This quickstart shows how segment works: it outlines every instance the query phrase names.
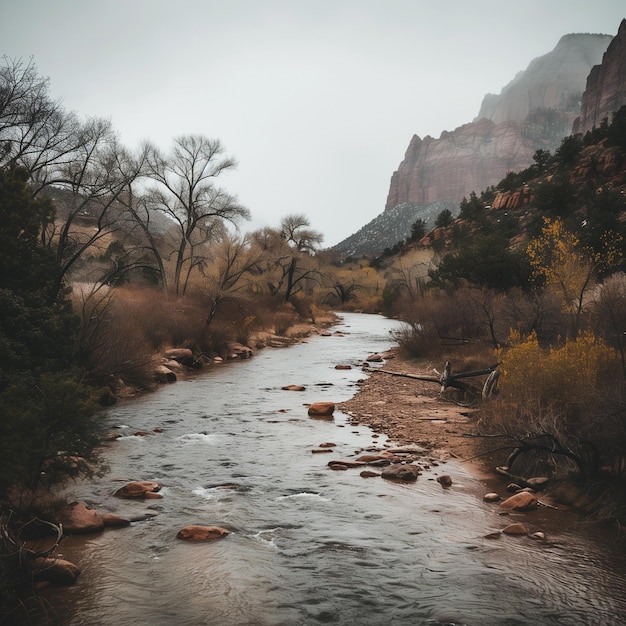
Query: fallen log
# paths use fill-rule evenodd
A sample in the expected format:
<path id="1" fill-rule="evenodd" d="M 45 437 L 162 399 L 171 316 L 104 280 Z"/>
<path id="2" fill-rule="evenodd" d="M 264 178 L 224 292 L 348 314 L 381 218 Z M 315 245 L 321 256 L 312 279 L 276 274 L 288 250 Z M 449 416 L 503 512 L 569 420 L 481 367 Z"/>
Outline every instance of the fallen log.
<path id="1" fill-rule="evenodd" d="M 482 397 L 486 398 L 496 392 L 496 386 L 499 375 L 496 364 L 480 370 L 456 373 L 452 374 L 452 368 L 449 360 L 445 365 L 443 374 L 434 369 L 436 376 L 410 374 L 401 372 L 397 372 L 378 368 L 364 368 L 370 372 L 380 372 L 390 375 L 404 377 L 416 380 L 440 384 L 440 393 L 443 393 L 447 387 L 452 387 L 477 395 L 476 390 L 468 385 L 460 381 L 460 379 L 475 377 L 485 375 L 489 375 L 483 386 L 482 393 Z"/>
<path id="2" fill-rule="evenodd" d="M 439 377 L 417 375 L 399 372 L 396 372 L 384 369 L 376 368 L 370 368 L 366 367 L 365 369 L 370 372 L 378 372 L 388 374 L 394 376 L 398 376 L 403 377 L 429 382 L 439 383 L 440 381 Z"/>

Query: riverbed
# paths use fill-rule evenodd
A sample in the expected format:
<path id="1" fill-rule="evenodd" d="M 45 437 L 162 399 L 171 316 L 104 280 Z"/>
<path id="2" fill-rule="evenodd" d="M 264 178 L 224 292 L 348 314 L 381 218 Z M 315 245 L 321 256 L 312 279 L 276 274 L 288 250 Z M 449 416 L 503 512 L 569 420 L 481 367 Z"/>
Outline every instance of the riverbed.
<path id="1" fill-rule="evenodd" d="M 358 470 L 334 471 L 327 466 L 330 459 L 352 458 L 359 451 L 392 444 L 365 426 L 355 426 L 338 410 L 332 420 L 311 419 L 306 405 L 318 401 L 342 402 L 354 395 L 366 356 L 392 347 L 395 322 L 376 315 L 346 314 L 328 337 L 314 336 L 307 341 L 285 349 L 264 349 L 248 360 L 217 365 L 196 376 L 111 408 L 105 416 L 110 429 L 123 435 L 105 448 L 109 469 L 102 477 L 72 486 L 69 497 L 90 502 L 97 510 L 142 519 L 125 528 L 82 537 L 69 537 L 60 545 L 64 557 L 81 565 L 79 583 L 67 589 L 46 591 L 66 625 L 284 626 L 330 624 L 361 626 L 439 624 L 482 626 L 623 624 L 626 613 L 624 557 L 613 550 L 612 539 L 574 514 L 562 515 L 548 509 L 512 515 L 505 521 L 481 496 L 494 486 L 471 475 L 462 463 L 452 461 L 424 472 L 415 483 L 404 484 L 360 476 Z M 114 490 L 129 480 L 153 480 L 163 484 L 161 500 L 129 501 L 112 497 Z M 191 544 L 175 539 L 179 529 L 189 524 L 218 525 L 231 531 L 227 537 L 207 544 Z M 547 533 L 546 541 L 501 535 L 496 539 L 485 538 L 511 521 L 522 521 Z M 435 479 L 444 472 L 454 479 L 446 490 Z M 331 453 L 311 453 L 323 443 L 335 443 Z M 305 391 L 285 391 L 283 385 L 302 385 Z M 352 365 L 352 369 L 334 369 L 337 364 Z"/>

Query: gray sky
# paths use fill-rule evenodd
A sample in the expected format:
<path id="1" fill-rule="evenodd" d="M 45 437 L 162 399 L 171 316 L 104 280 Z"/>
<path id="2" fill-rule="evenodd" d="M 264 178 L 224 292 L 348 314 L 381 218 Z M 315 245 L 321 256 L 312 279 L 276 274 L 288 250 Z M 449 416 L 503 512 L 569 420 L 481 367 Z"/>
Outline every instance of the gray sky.
<path id="1" fill-rule="evenodd" d="M 167 149 L 176 135 L 194 133 L 220 139 L 239 165 L 221 184 L 251 210 L 254 220 L 243 229 L 278 225 L 281 217 L 293 213 L 306 213 L 313 227 L 324 234 L 327 247 L 349 236 L 383 211 L 391 176 L 401 161 L 413 134 L 437 136 L 473 120 L 486 93 L 497 93 L 535 58 L 552 50 L 562 35 L 583 32 L 615 35 L 626 12 L 623 0 L 524 0 L 520 2 L 447 0 L 50 0 L 6 0 L 0 7 L 0 54 L 13 58 L 34 59 L 40 74 L 50 78 L 52 94 L 81 116 L 110 117 L 124 144 L 133 149 L 145 138 Z"/>

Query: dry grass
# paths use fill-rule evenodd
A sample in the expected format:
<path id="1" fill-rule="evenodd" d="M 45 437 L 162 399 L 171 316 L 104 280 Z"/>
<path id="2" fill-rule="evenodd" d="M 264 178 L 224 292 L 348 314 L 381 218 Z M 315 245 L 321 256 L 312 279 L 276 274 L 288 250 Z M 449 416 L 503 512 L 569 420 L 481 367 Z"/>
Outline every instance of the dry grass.
<path id="1" fill-rule="evenodd" d="M 75 291 L 75 308 L 81 311 L 83 322 L 81 353 L 92 379 L 106 385 L 112 385 L 119 381 L 132 387 L 149 388 L 154 385 L 154 362 L 163 350 L 174 347 L 190 348 L 198 357 L 210 358 L 227 354 L 229 342 L 247 344 L 265 332 L 292 338 L 310 334 L 313 321 L 322 324 L 334 320 L 332 314 L 305 301 L 299 302 L 298 307 L 283 304 L 264 296 L 254 298 L 244 296 L 223 298 L 211 316 L 213 302 L 207 295 L 195 293 L 182 297 L 175 297 L 155 289 L 133 286 L 105 289 L 92 293 L 83 286 Z"/>

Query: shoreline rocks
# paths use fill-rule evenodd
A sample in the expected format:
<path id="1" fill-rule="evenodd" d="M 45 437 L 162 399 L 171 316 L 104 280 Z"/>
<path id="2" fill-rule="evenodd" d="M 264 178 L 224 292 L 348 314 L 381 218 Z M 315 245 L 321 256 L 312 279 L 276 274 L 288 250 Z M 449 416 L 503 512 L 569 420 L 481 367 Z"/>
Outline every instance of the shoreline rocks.
<path id="1" fill-rule="evenodd" d="M 102 518 L 98 512 L 84 502 L 76 501 L 67 505 L 60 510 L 57 515 L 57 521 L 62 525 L 64 534 L 85 534 L 99 532 L 104 530 L 105 524 Z"/>
<path id="2" fill-rule="evenodd" d="M 35 567 L 34 580 L 37 582 L 44 582 L 55 585 L 64 586 L 74 584 L 82 570 L 75 564 L 69 561 L 63 559 L 50 557 L 40 557 L 34 560 L 34 569 Z"/>
<path id="3" fill-rule="evenodd" d="M 538 506 L 538 499 L 534 493 L 527 491 L 520 491 L 500 503 L 501 508 L 510 510 L 523 511 L 534 509 Z"/>

